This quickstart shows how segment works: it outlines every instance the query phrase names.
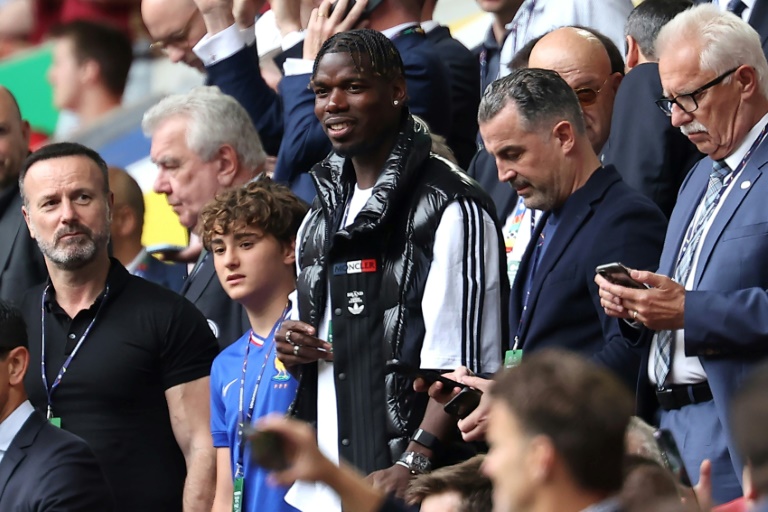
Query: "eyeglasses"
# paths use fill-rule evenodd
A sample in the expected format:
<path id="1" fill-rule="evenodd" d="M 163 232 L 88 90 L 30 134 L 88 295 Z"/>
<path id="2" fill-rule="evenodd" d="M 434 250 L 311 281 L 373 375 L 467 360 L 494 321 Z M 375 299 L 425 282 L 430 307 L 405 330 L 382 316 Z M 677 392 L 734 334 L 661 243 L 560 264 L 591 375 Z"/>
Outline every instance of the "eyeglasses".
<path id="1" fill-rule="evenodd" d="M 152 42 L 149 46 L 150 50 L 167 52 L 168 48 L 172 46 L 180 47 L 187 45 L 193 22 L 199 12 L 196 8 L 185 24 L 181 29 L 165 38 Z"/>
<path id="2" fill-rule="evenodd" d="M 655 102 L 660 109 L 668 116 L 672 116 L 672 109 L 673 105 L 677 105 L 684 113 L 691 113 L 697 110 L 699 106 L 695 97 L 706 90 L 719 84 L 726 78 L 737 70 L 740 66 L 736 67 L 720 75 L 711 81 L 700 87 L 691 93 L 679 95 L 673 98 L 661 98 Z"/>
<path id="3" fill-rule="evenodd" d="M 579 102 L 583 106 L 590 106 L 594 104 L 597 100 L 599 94 L 611 76 L 610 74 L 600 86 L 597 90 L 587 87 L 575 89 L 574 90 Z"/>

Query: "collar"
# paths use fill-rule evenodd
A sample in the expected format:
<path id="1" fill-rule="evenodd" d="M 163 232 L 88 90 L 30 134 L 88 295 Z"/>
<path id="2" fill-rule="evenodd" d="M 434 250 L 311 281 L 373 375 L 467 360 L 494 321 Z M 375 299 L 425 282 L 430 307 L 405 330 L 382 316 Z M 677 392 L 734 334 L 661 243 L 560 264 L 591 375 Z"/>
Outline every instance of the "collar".
<path id="1" fill-rule="evenodd" d="M 433 20 L 428 20 L 426 21 L 422 21 L 420 24 L 425 33 L 428 33 L 441 25 L 437 22 Z"/>
<path id="2" fill-rule="evenodd" d="M 725 163 L 733 170 L 737 168 L 752 145 L 758 137 L 767 123 L 768 123 L 768 112 L 753 126 L 736 149 L 724 159 Z"/>
<path id="3" fill-rule="evenodd" d="M 493 30 L 493 26 L 491 26 L 486 33 L 485 38 L 481 44 L 484 49 L 490 51 L 496 51 L 500 50 L 501 46 L 496 40 L 495 35 Z"/>
<path id="4" fill-rule="evenodd" d="M 409 28 L 418 26 L 420 24 L 417 22 L 406 22 L 387 29 L 382 30 L 381 33 L 385 35 L 388 39 L 392 39 L 401 32 Z"/>
<path id="5" fill-rule="evenodd" d="M 90 309 L 98 306 L 104 297 L 107 284 L 110 288 L 110 298 L 115 297 L 119 291 L 123 289 L 129 280 L 130 275 L 120 262 L 114 258 L 110 257 L 110 267 L 105 284 L 105 288 L 90 307 Z M 51 312 L 53 307 L 59 308 L 55 298 L 55 289 L 49 276 L 45 285 L 49 287 L 49 291 L 45 299 L 45 305 L 46 311 Z"/>
<path id="6" fill-rule="evenodd" d="M 134 258 L 125 268 L 131 274 L 135 274 L 139 266 L 145 259 L 148 254 L 147 253 L 146 248 L 142 247 L 138 254 Z"/>
<path id="7" fill-rule="evenodd" d="M 0 423 L 0 455 L 7 452 L 11 443 L 23 426 L 26 421 L 34 411 L 34 409 L 29 400 L 26 400 L 13 411 L 4 421 Z"/>
<path id="8" fill-rule="evenodd" d="M 615 512 L 620 510 L 619 502 L 618 498 L 614 496 L 606 499 L 600 502 L 594 504 L 582 510 L 581 512 Z"/>

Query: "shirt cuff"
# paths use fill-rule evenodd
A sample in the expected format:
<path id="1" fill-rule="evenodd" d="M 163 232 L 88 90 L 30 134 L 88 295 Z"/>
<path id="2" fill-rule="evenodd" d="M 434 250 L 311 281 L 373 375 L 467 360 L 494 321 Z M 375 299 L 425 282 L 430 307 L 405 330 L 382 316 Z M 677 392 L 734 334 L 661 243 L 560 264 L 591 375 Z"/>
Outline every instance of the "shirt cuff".
<path id="1" fill-rule="evenodd" d="M 314 63 L 314 61 L 306 59 L 287 58 L 283 65 L 285 75 L 288 76 L 306 74 L 311 74 Z"/>
<path id="2" fill-rule="evenodd" d="M 281 47 L 284 52 L 301 42 L 305 39 L 305 31 L 300 30 L 298 31 L 294 31 L 287 34 L 282 38 L 281 43 Z"/>
<path id="3" fill-rule="evenodd" d="M 193 51 L 206 67 L 213 65 L 232 56 L 246 46 L 253 44 L 255 40 L 255 35 L 254 28 L 250 27 L 245 29 L 241 29 L 234 24 L 224 30 L 213 35 L 206 34 L 193 48 Z"/>

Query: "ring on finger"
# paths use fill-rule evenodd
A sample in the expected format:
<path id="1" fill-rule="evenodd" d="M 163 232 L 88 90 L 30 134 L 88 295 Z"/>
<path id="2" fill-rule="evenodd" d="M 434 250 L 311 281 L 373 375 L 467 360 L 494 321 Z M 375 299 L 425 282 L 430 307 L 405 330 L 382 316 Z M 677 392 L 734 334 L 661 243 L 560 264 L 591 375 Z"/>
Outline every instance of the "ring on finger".
<path id="1" fill-rule="evenodd" d="M 285 336 L 285 338 L 286 342 L 292 345 L 295 345 L 295 343 L 291 341 L 292 330 L 287 330 Z"/>
<path id="2" fill-rule="evenodd" d="M 637 320 L 638 315 L 638 311 L 636 310 L 634 310 L 633 313 L 633 320 Z"/>
<path id="3" fill-rule="evenodd" d="M 298 345 L 294 345 L 293 354 L 294 356 L 298 356 L 299 350 L 300 350 L 300 346 Z"/>

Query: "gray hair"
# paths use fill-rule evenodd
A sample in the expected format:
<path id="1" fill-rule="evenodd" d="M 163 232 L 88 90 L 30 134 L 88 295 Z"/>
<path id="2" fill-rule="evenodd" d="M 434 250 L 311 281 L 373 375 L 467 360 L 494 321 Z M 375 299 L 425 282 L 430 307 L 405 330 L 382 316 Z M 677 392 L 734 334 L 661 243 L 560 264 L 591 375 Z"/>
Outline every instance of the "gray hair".
<path id="1" fill-rule="evenodd" d="M 699 69 L 713 71 L 716 75 L 720 75 L 737 65 L 748 65 L 755 69 L 760 90 L 763 96 L 768 98 L 768 63 L 763 52 L 759 35 L 749 24 L 731 13 L 722 11 L 715 5 L 703 4 L 682 12 L 662 28 L 656 41 L 656 53 L 660 56 L 668 50 L 682 45 L 698 45 L 700 50 Z M 733 77 L 729 76 L 723 82 L 728 83 Z"/>
<path id="2" fill-rule="evenodd" d="M 266 155 L 257 132 L 247 112 L 239 102 L 232 97 L 221 92 L 220 88 L 213 86 L 196 87 L 185 94 L 177 94 L 168 96 L 149 109 L 144 115 L 142 122 L 142 130 L 147 137 L 151 137 L 161 123 L 167 119 L 177 116 L 183 116 L 189 119 L 186 131 L 187 146 L 202 159 L 207 162 L 212 160 L 222 145 L 232 145 L 244 167 L 254 170 L 259 168 L 266 162 Z"/>
<path id="3" fill-rule="evenodd" d="M 537 131 L 546 125 L 565 120 L 572 124 L 579 134 L 585 133 L 585 124 L 580 104 L 575 93 L 555 71 L 532 68 L 515 70 L 509 75 L 490 84 L 482 98 L 478 112 L 478 122 L 482 124 L 491 120 L 511 102 L 514 103 L 523 121 L 526 130 Z"/>
<path id="4" fill-rule="evenodd" d="M 657 442 L 654 436 L 655 429 L 637 416 L 633 416 L 630 420 L 626 433 L 625 441 L 627 453 L 637 455 L 657 462 L 660 466 L 665 467 L 665 463 Z"/>

